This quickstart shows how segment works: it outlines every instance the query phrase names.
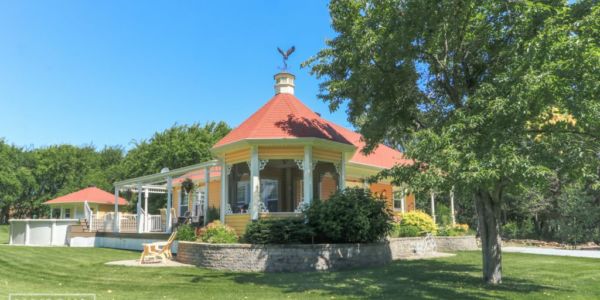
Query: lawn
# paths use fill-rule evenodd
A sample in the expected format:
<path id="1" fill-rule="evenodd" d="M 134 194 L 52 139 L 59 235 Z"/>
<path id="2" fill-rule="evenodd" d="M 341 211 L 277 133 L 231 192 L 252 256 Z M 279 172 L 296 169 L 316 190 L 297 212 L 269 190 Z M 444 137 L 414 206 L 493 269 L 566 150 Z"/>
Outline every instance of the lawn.
<path id="1" fill-rule="evenodd" d="M 454 257 L 431 260 L 396 262 L 387 267 L 328 273 L 271 274 L 251 273 L 230 273 L 213 271 L 197 268 L 150 268 L 107 266 L 103 262 L 139 257 L 137 252 L 94 248 L 43 248 L 0 245 L 0 300 L 10 293 L 24 292 L 47 293 L 96 293 L 99 299 L 180 299 L 196 298 L 209 299 L 314 299 L 368 298 L 447 299 L 545 299 L 555 298 L 588 299 L 600 296 L 600 260 L 541 256 L 521 254 L 505 254 L 504 283 L 497 288 L 488 288 L 480 282 L 480 252 L 463 252 Z"/>
<path id="2" fill-rule="evenodd" d="M 0 244 L 8 244 L 9 240 L 9 225 L 0 225 Z"/>

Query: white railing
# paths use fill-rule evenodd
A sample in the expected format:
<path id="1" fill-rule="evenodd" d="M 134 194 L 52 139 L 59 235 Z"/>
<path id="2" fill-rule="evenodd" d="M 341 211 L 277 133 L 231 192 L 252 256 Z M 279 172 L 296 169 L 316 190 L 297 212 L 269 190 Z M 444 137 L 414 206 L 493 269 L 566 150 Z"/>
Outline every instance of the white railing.
<path id="1" fill-rule="evenodd" d="M 84 210 L 85 218 L 87 221 L 88 225 L 90 229 L 91 230 L 93 226 L 93 212 L 89 206 L 88 202 L 86 201 L 84 201 Z"/>
<path id="2" fill-rule="evenodd" d="M 162 220 L 161 215 L 148 215 L 148 219 L 149 223 L 148 230 L 151 232 L 161 232 L 165 231 L 165 229 Z"/>
<path id="3" fill-rule="evenodd" d="M 133 214 L 128 214 L 120 213 L 120 222 L 119 224 L 120 232 L 137 232 L 137 216 Z"/>

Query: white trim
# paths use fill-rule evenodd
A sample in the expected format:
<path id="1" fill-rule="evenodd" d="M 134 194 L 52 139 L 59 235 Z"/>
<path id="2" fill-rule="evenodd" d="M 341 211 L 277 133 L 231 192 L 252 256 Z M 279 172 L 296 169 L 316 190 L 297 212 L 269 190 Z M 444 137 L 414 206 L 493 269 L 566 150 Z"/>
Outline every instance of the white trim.
<path id="1" fill-rule="evenodd" d="M 258 146 L 252 146 L 251 150 L 250 171 L 250 180 L 251 196 L 249 208 L 252 220 L 257 220 L 259 215 L 259 202 L 261 201 L 260 192 L 260 162 L 258 152 Z"/>
<path id="2" fill-rule="evenodd" d="M 313 194 L 313 167 L 312 169 L 313 159 L 312 146 L 307 144 L 304 148 L 303 171 L 303 199 L 304 205 L 308 205 L 312 202 Z"/>
<path id="3" fill-rule="evenodd" d="M 221 159 L 221 193 L 220 210 L 219 208 L 220 214 L 220 220 L 222 224 L 225 224 L 225 215 L 226 213 L 225 208 L 228 201 L 228 167 L 224 159 Z"/>
<path id="4" fill-rule="evenodd" d="M 172 179 L 171 177 L 167 177 L 167 199 L 166 220 L 166 232 L 170 233 L 172 230 L 172 215 L 171 211 L 172 205 L 172 189 L 173 191 L 172 184 Z"/>
<path id="5" fill-rule="evenodd" d="M 338 185 L 340 190 L 341 190 L 345 189 L 346 185 L 345 180 L 346 182 L 346 153 L 344 152 L 342 152 L 342 156 L 340 166 L 340 170 L 338 178 L 339 178 L 339 183 Z"/>
<path id="6" fill-rule="evenodd" d="M 206 225 L 207 223 L 208 206 L 209 200 L 209 195 L 210 175 L 210 167 L 206 167 L 205 170 L 205 184 L 204 191 L 203 212 L 203 224 Z"/>
<path id="7" fill-rule="evenodd" d="M 138 184 L 136 183 L 149 184 L 163 182 L 170 178 L 176 177 L 183 174 L 209 166 L 214 166 L 218 165 L 218 160 L 213 160 L 205 162 L 172 170 L 168 172 L 162 173 L 158 173 L 120 181 L 114 183 L 114 186 L 118 187 L 122 187 L 131 184 Z"/>

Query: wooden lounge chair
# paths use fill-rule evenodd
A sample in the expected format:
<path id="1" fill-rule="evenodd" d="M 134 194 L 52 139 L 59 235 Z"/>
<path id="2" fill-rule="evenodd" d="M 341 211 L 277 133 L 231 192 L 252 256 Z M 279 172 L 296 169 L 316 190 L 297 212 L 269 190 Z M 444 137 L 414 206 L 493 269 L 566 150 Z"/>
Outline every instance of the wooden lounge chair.
<path id="1" fill-rule="evenodd" d="M 152 263 L 163 262 L 167 259 L 171 259 L 172 255 L 171 248 L 176 236 L 177 232 L 175 230 L 171 235 L 168 240 L 164 242 L 160 242 L 148 243 L 143 244 L 143 251 L 140 258 L 140 264 L 148 263 Z"/>

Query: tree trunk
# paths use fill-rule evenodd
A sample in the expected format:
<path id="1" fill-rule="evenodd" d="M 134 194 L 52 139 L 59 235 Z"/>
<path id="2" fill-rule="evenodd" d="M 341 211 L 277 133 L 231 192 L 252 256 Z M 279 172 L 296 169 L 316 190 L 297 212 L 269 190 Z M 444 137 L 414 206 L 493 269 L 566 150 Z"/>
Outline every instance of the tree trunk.
<path id="1" fill-rule="evenodd" d="M 486 283 L 491 284 L 497 284 L 501 283 L 501 274 L 502 270 L 501 259 L 502 261 L 501 252 L 500 221 L 501 211 L 501 189 L 493 194 L 487 191 L 478 190 L 475 194 L 475 201 L 478 217 L 479 230 L 482 246 L 483 268 L 483 278 Z"/>

